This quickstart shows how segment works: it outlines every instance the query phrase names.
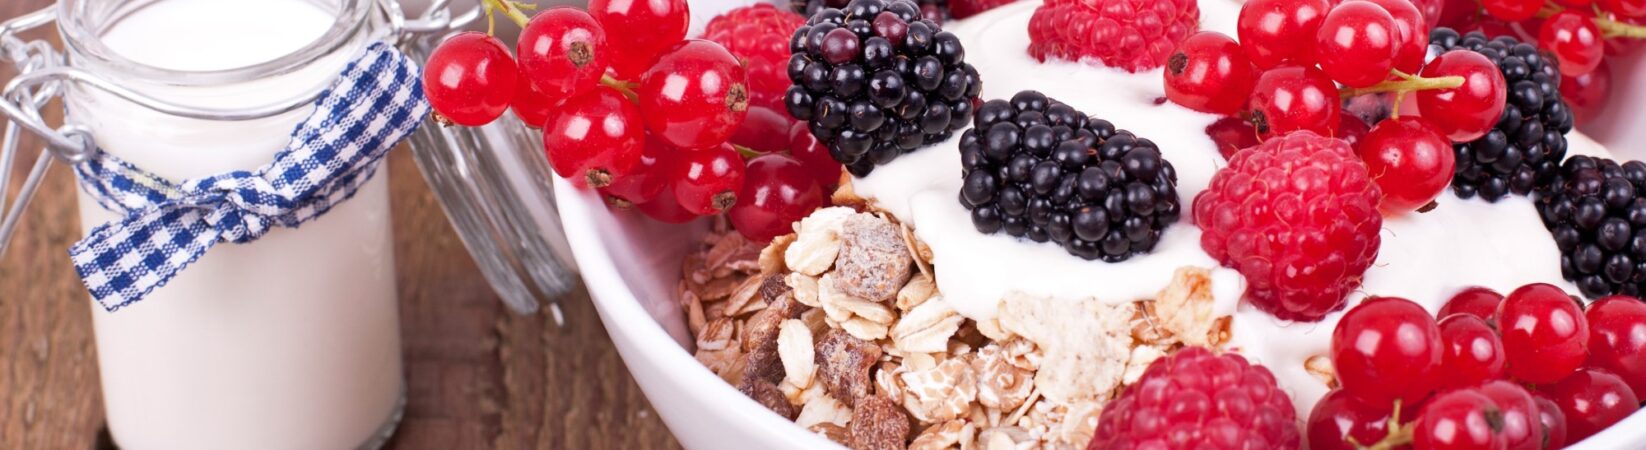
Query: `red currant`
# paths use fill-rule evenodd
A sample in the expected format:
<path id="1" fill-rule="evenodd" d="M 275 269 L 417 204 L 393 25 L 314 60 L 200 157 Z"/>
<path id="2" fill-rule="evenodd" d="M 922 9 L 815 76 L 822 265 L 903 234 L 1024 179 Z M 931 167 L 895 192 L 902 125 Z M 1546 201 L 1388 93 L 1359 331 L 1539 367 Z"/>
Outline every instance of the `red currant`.
<path id="1" fill-rule="evenodd" d="M 521 32 L 517 46 L 524 71 L 539 90 L 554 98 L 566 98 L 586 91 L 597 84 L 610 65 L 606 32 L 586 11 L 570 7 L 555 7 L 534 16 Z"/>
<path id="2" fill-rule="evenodd" d="M 1386 214 L 1397 214 L 1414 211 L 1430 203 L 1444 191 L 1450 183 L 1455 170 L 1455 157 L 1450 140 L 1423 118 L 1407 116 L 1383 120 L 1367 134 L 1357 150 L 1384 194 L 1379 208 Z"/>
<path id="3" fill-rule="evenodd" d="M 546 122 L 552 111 L 563 97 L 552 97 L 537 89 L 527 76 L 523 74 L 518 76 L 513 98 L 511 102 L 511 108 L 524 124 L 532 128 L 541 128 Z"/>
<path id="4" fill-rule="evenodd" d="M 1595 70 L 1604 55 L 1604 49 L 1600 31 L 1595 23 L 1590 17 L 1571 11 L 1563 11 L 1544 21 L 1539 32 L 1539 47 L 1552 53 L 1559 62 L 1558 67 L 1563 76 L 1574 77 L 1585 75 Z"/>
<path id="5" fill-rule="evenodd" d="M 682 207 L 677 200 L 672 187 L 666 187 L 656 198 L 649 202 L 634 205 L 635 209 L 656 221 L 671 224 L 681 224 L 689 222 L 701 216 L 696 215 Z"/>
<path id="6" fill-rule="evenodd" d="M 634 80 L 666 50 L 686 37 L 690 19 L 689 9 L 687 0 L 590 0 L 586 9 L 605 29 L 618 31 L 609 35 L 608 39 L 611 49 L 611 65 L 621 79 Z"/>
<path id="7" fill-rule="evenodd" d="M 463 31 L 440 44 L 429 57 L 423 75 L 423 88 L 432 108 L 441 116 L 453 123 L 466 126 L 480 126 L 491 122 L 503 114 L 513 98 L 519 72 L 514 60 L 501 42 L 485 33 Z"/>
<path id="8" fill-rule="evenodd" d="M 1580 76 L 1564 78 L 1559 85 L 1561 95 L 1571 108 L 1575 122 L 1580 125 L 1589 122 L 1604 112 L 1611 95 L 1612 79 L 1611 70 L 1608 63 L 1602 60 L 1601 64 L 1592 72 Z"/>
<path id="9" fill-rule="evenodd" d="M 1455 142 L 1468 142 L 1483 136 L 1495 126 L 1500 118 L 1506 101 L 1506 84 L 1502 74 L 1492 62 L 1481 54 L 1467 50 L 1454 50 L 1441 55 L 1427 65 L 1422 72 L 1423 76 L 1429 78 L 1460 76 L 1465 80 L 1458 88 L 1420 90 L 1416 92 L 1417 102 L 1423 116 Z"/>
<path id="10" fill-rule="evenodd" d="M 1507 358 L 1509 374 L 1519 380 L 1531 383 L 1549 383 L 1557 381 L 1576 370 L 1587 356 L 1589 329 L 1587 322 L 1576 302 L 1567 293 L 1552 285 L 1539 283 L 1523 286 L 1510 293 L 1500 305 L 1496 316 Z"/>
<path id="11" fill-rule="evenodd" d="M 1535 391 L 1532 395 L 1537 408 L 1539 425 L 1542 430 L 1543 442 L 1542 449 L 1559 449 L 1564 448 L 1567 441 L 1567 422 L 1565 416 L 1560 407 L 1545 394 Z"/>
<path id="12" fill-rule="evenodd" d="M 766 242 L 778 236 L 790 233 L 794 222 L 803 218 L 822 205 L 823 197 L 818 185 L 806 172 L 801 163 L 786 155 L 770 154 L 761 156 L 749 161 L 745 174 L 745 182 L 739 196 L 742 200 L 729 210 L 727 215 L 735 229 L 751 241 Z"/>
<path id="13" fill-rule="evenodd" d="M 1314 57 L 1322 70 L 1334 80 L 1350 87 L 1365 87 L 1373 85 L 1389 77 L 1399 44 L 1394 18 L 1380 6 L 1368 2 L 1355 0 L 1346 2 L 1330 10 L 1315 34 L 1313 47 Z"/>
<path id="14" fill-rule="evenodd" d="M 1489 381 L 1475 389 L 1489 399 L 1498 407 L 1501 413 L 1502 429 L 1501 433 L 1507 445 L 1507 450 L 1541 450 L 1544 432 L 1539 421 L 1540 417 L 1537 405 L 1529 392 L 1518 384 L 1503 380 Z"/>
<path id="15" fill-rule="evenodd" d="M 544 130 L 544 145 L 550 164 L 561 177 L 583 179 L 589 187 L 600 188 L 608 186 L 614 179 L 627 173 L 639 164 L 644 147 L 644 133 L 639 110 L 621 94 L 609 87 L 599 86 L 590 91 L 567 100 L 549 119 Z"/>
<path id="16" fill-rule="evenodd" d="M 821 186 L 828 190 L 839 184 L 843 166 L 830 155 L 828 149 L 813 135 L 805 122 L 796 122 L 790 129 L 788 133 L 789 140 L 788 147 L 791 156 L 801 163 L 806 172 Z"/>
<path id="17" fill-rule="evenodd" d="M 1494 323 L 1495 316 L 1499 305 L 1504 298 L 1502 294 L 1485 287 L 1470 287 L 1454 295 L 1446 304 L 1441 307 L 1437 316 L 1443 319 L 1458 314 L 1465 314 L 1478 317 L 1490 324 Z"/>
<path id="18" fill-rule="evenodd" d="M 1505 358 L 1503 345 L 1495 331 L 1482 319 L 1469 315 L 1454 315 L 1441 320 L 1439 324 L 1443 346 L 1442 368 L 1439 372 L 1441 388 L 1458 388 L 1472 386 L 1491 380 L 1503 379 L 1504 374 Z"/>
<path id="19" fill-rule="evenodd" d="M 1305 424 L 1306 434 L 1310 450 L 1357 450 L 1355 443 L 1370 445 L 1383 439 L 1389 434 L 1388 425 L 1391 418 L 1392 405 L 1373 405 L 1360 401 L 1341 389 L 1334 389 L 1316 403 Z"/>
<path id="20" fill-rule="evenodd" d="M 1593 4 L 1593 0 L 1552 0 L 1555 2 L 1566 8 L 1582 8 L 1591 6 Z"/>
<path id="21" fill-rule="evenodd" d="M 714 215 L 725 211 L 738 202 L 737 193 L 741 188 L 744 176 L 744 162 L 739 152 L 727 143 L 718 146 L 686 152 L 682 157 L 674 183 L 674 191 L 680 204 L 687 210 L 700 215 Z"/>
<path id="22" fill-rule="evenodd" d="M 602 192 L 608 197 L 608 201 L 619 200 L 631 205 L 648 203 L 657 197 L 670 182 L 678 166 L 678 161 L 682 152 L 663 143 L 654 137 L 648 135 L 645 140 L 644 148 L 639 162 L 626 174 L 613 180 Z"/>
<path id="23" fill-rule="evenodd" d="M 1221 118 L 1206 128 L 1205 132 L 1212 140 L 1225 160 L 1231 159 L 1236 152 L 1259 144 L 1256 131 L 1250 122 L 1231 116 Z"/>
<path id="24" fill-rule="evenodd" d="M 1341 107 L 1336 85 L 1323 73 L 1314 67 L 1284 66 L 1266 71 L 1259 77 L 1250 100 L 1251 120 L 1261 139 L 1266 139 L 1299 130 L 1309 130 L 1324 136 L 1334 136 L 1339 119 Z"/>
<path id="25" fill-rule="evenodd" d="M 1430 450 L 1464 450 L 1487 449 L 1500 450 L 1506 448 L 1506 441 L 1501 432 L 1501 410 L 1492 400 L 1472 388 L 1452 391 L 1439 395 L 1423 408 L 1413 429 L 1413 443 L 1416 448 Z"/>
<path id="26" fill-rule="evenodd" d="M 1430 25 L 1453 28 L 1455 30 L 1461 30 L 1479 20 L 1480 12 L 1479 3 L 1475 0 L 1444 0 L 1444 5 L 1438 19 L 1432 16 L 1428 16 Z"/>
<path id="27" fill-rule="evenodd" d="M 1533 18 L 1544 3 L 1544 0 L 1481 0 L 1481 5 L 1487 13 L 1498 19 L 1509 22 L 1518 22 Z"/>
<path id="28" fill-rule="evenodd" d="M 1244 106 L 1253 89 L 1258 75 L 1238 43 L 1226 35 L 1209 31 L 1202 31 L 1188 38 L 1178 45 L 1177 51 L 1169 57 L 1164 77 L 1166 97 L 1179 105 L 1198 111 L 1224 115 L 1234 115 Z"/>
<path id="29" fill-rule="evenodd" d="M 730 138 L 728 142 L 749 148 L 761 153 L 779 151 L 789 147 L 790 140 L 789 136 L 791 126 L 797 122 L 788 117 L 785 113 L 762 106 L 750 106 L 745 118 Z"/>
<path id="30" fill-rule="evenodd" d="M 1585 313 L 1590 328 L 1588 365 L 1606 370 L 1618 375 L 1627 382 L 1635 393 L 1646 393 L 1646 304 L 1635 298 L 1623 296 L 1610 296 L 1591 303 Z"/>
<path id="31" fill-rule="evenodd" d="M 1245 3 L 1239 14 L 1237 24 L 1237 34 L 1243 48 L 1252 63 L 1260 69 L 1270 69 L 1285 63 L 1300 65 L 1310 65 L 1314 64 L 1312 47 L 1316 33 L 1330 8 L 1327 0 L 1253 0 Z"/>
<path id="32" fill-rule="evenodd" d="M 1540 388 L 1560 408 L 1567 420 L 1567 437 L 1569 442 L 1578 442 L 1614 424 L 1638 410 L 1640 406 L 1639 399 L 1623 380 L 1615 375 L 1601 370 L 1583 368 L 1554 384 Z"/>
<path id="33" fill-rule="evenodd" d="M 1351 149 L 1357 150 L 1369 132 L 1370 128 L 1365 121 L 1359 118 L 1357 114 L 1345 112 L 1340 114 L 1340 118 L 1337 130 L 1337 138 L 1349 143 Z"/>
<path id="34" fill-rule="evenodd" d="M 1595 0 L 1604 10 L 1624 17 L 1635 18 L 1639 18 L 1646 17 L 1646 0 Z"/>
<path id="35" fill-rule="evenodd" d="M 1391 404 L 1398 399 L 1405 404 L 1414 404 L 1436 390 L 1438 381 L 1435 376 L 1441 369 L 1443 351 L 1441 333 L 1436 323 L 1420 305 L 1405 299 L 1390 297 L 1370 297 L 1344 314 L 1332 334 L 1330 355 L 1343 389 L 1361 400 L 1374 405 Z"/>
<path id="36" fill-rule="evenodd" d="M 1421 70 L 1427 53 L 1428 43 L 1428 31 L 1434 22 L 1426 19 L 1426 14 L 1418 9 L 1411 0 L 1366 0 L 1381 7 L 1391 15 L 1395 23 L 1396 54 L 1394 64 L 1394 68 L 1408 74 L 1414 74 Z M 1435 2 L 1433 6 L 1438 7 L 1441 3 Z"/>
<path id="37" fill-rule="evenodd" d="M 651 132 L 670 144 L 680 148 L 703 148 L 725 142 L 743 121 L 749 106 L 749 95 L 745 83 L 745 72 L 738 60 L 720 45 L 711 41 L 694 39 L 682 42 L 664 54 L 645 72 L 638 90 L 647 127 Z"/>

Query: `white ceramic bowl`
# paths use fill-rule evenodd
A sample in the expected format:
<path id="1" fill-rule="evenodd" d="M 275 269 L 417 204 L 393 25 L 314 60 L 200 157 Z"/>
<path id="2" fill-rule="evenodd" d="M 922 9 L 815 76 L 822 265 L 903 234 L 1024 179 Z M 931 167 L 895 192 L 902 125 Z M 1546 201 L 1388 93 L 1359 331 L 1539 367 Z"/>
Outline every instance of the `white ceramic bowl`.
<path id="1" fill-rule="evenodd" d="M 706 227 L 701 223 L 685 226 L 659 224 L 634 213 L 609 211 L 596 195 L 575 189 L 558 179 L 555 188 L 560 193 L 559 210 L 574 254 L 604 325 L 636 380 L 671 431 L 688 449 L 834 449 L 840 447 L 792 424 L 749 399 L 697 362 L 689 351 L 691 342 L 675 292 L 684 255 L 696 246 Z M 1583 450 L 1635 450 L 1646 448 L 1646 413 L 1640 413 L 1571 448 Z"/>

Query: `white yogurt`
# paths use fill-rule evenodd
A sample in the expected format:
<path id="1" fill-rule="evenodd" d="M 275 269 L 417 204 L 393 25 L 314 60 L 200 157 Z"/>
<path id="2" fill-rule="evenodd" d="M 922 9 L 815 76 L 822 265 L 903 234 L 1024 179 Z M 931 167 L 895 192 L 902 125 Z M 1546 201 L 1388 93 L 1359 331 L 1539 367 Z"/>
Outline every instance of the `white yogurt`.
<path id="1" fill-rule="evenodd" d="M 1183 222 L 1168 229 L 1153 252 L 1118 263 L 1090 262 L 1071 256 L 1054 243 L 1039 244 L 1006 236 L 977 234 L 957 197 L 962 181 L 957 138 L 905 156 L 852 183 L 856 192 L 909 223 L 933 252 L 938 287 L 959 312 L 976 320 L 994 317 L 1001 299 L 1012 293 L 1071 300 L 1095 298 L 1119 303 L 1153 298 L 1180 266 L 1220 267 L 1199 245 L 1200 230 L 1188 222 L 1191 202 L 1225 162 L 1203 130 L 1218 118 L 1165 102 L 1161 70 L 1134 74 L 1101 66 L 1066 62 L 1040 62 L 1027 55 L 1027 24 L 1038 2 L 1026 1 L 1002 7 L 947 27 L 960 37 L 984 82 L 983 99 L 1007 98 L 1021 90 L 1035 90 L 1156 142 L 1179 173 L 1178 190 L 1185 213 Z M 1366 274 L 1363 287 L 1349 298 L 1351 305 L 1368 295 L 1408 297 L 1434 312 L 1454 293 L 1468 286 L 1483 286 L 1505 292 L 1527 283 L 1548 281 L 1576 293 L 1575 287 L 1560 277 L 1559 254 L 1530 201 L 1516 196 L 1493 204 L 1478 200 L 1462 200 L 1446 193 L 1435 211 L 1385 219 L 1379 258 Z M 1315 323 L 1287 323 L 1239 302 L 1245 282 L 1237 272 L 1221 268 L 1214 271 L 1213 290 L 1218 314 L 1234 314 L 1231 347 L 1271 369 L 1304 415 L 1326 391 L 1325 386 L 1303 369 L 1306 358 L 1327 352 L 1331 332 L 1342 312 Z M 1201 1 L 1202 28 L 1232 35 L 1239 7 L 1237 2 Z M 1584 136 L 1571 134 L 1572 154 L 1607 155 L 1606 150 Z"/>
<path id="2" fill-rule="evenodd" d="M 350 200 L 299 229 L 276 229 L 252 244 L 221 243 L 142 301 L 111 313 L 92 307 L 108 426 L 120 447 L 134 449 L 250 449 L 353 448 L 368 441 L 394 415 L 403 391 L 403 384 L 386 167 Z M 104 32 L 103 40 L 115 53 L 144 64 L 174 70 L 199 71 L 243 67 L 287 55 L 322 36 L 335 20 L 332 14 L 303 0 L 163 0 L 139 9 Z M 89 127 L 97 143 L 111 153 L 174 181 L 265 164 L 289 141 L 290 131 L 309 109 L 265 119 L 237 122 L 193 120 L 160 114 L 91 89 L 73 89 L 67 97 L 69 121 Z M 172 101 L 207 107 L 235 108 L 302 96 L 328 84 L 360 47 L 346 44 L 338 54 L 324 57 L 292 73 L 230 86 L 195 87 L 152 85 L 119 79 L 140 91 Z M 79 200 L 82 230 L 119 218 L 82 193 Z"/>

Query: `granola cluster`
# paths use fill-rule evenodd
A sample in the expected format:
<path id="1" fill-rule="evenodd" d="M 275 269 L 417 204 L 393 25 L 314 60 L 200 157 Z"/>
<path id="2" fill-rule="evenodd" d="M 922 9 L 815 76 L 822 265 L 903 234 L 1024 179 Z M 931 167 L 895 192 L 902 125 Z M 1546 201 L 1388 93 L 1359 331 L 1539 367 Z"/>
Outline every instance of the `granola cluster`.
<path id="1" fill-rule="evenodd" d="M 706 237 L 701 250 L 687 257 L 680 291 L 699 361 L 746 395 L 802 427 L 854 449 L 1080 449 L 1089 441 L 1104 403 L 1141 375 L 1149 363 L 1182 345 L 1219 346 L 1228 339 L 1228 317 L 1214 317 L 1208 270 L 1183 267 L 1153 302 L 1106 303 L 1095 299 L 1077 302 L 1028 297 L 1002 299 L 997 318 L 980 322 L 959 315 L 936 288 L 930 251 L 893 218 L 846 207 L 820 209 L 797 224 L 796 233 L 778 238 L 763 249 L 722 228 Z"/>

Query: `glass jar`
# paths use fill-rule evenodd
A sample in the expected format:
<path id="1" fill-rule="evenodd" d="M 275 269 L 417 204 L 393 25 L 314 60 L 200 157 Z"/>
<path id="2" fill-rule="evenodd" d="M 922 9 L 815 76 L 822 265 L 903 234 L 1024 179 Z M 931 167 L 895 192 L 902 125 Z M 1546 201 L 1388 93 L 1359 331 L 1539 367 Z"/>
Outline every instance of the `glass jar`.
<path id="1" fill-rule="evenodd" d="M 349 200 L 298 228 L 277 228 L 250 244 L 219 244 L 144 299 L 112 313 L 92 308 L 108 427 L 119 446 L 134 449 L 358 448 L 378 446 L 398 421 L 404 397 L 387 166 L 381 164 L 373 178 Z M 391 27 L 379 3 L 367 0 L 61 0 L 56 11 L 68 66 L 150 99 L 194 113 L 167 112 L 82 79 L 64 85 L 65 122 L 84 129 L 100 149 L 173 182 L 268 164 L 286 144 L 294 127 L 313 110 L 312 101 L 367 45 L 386 38 Z M 119 218 L 81 190 L 79 204 L 83 231 Z"/>

